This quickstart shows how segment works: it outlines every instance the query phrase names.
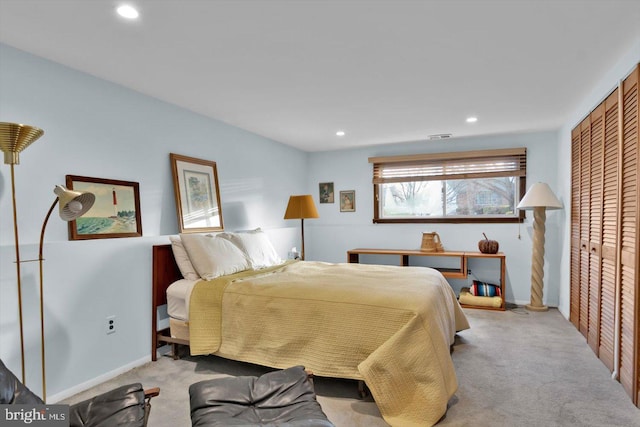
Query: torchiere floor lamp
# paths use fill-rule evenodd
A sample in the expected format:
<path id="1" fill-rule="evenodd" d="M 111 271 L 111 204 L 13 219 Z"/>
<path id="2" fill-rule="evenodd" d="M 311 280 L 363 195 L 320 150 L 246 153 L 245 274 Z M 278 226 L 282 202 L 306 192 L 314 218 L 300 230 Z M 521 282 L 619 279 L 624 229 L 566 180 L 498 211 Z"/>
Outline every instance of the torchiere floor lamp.
<path id="1" fill-rule="evenodd" d="M 4 154 L 4 163 L 10 165 L 11 185 L 11 191 L 13 210 L 15 255 L 18 301 L 20 346 L 22 382 L 26 385 L 25 376 L 24 328 L 23 325 L 22 294 L 19 241 L 17 214 L 15 191 L 15 182 L 14 165 L 19 164 L 19 154 L 28 146 L 39 138 L 44 134 L 44 130 L 31 126 L 14 123 L 0 122 L 0 149 Z"/>

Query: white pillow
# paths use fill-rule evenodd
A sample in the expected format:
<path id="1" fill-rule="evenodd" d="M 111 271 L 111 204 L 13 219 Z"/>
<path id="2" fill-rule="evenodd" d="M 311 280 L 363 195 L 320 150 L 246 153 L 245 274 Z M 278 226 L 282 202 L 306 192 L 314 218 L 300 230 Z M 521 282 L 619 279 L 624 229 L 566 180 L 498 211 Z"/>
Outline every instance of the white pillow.
<path id="1" fill-rule="evenodd" d="M 180 234 L 183 245 L 196 271 L 203 279 L 208 280 L 221 276 L 243 271 L 249 268 L 249 262 L 243 253 L 233 244 L 226 239 L 198 234 Z"/>
<path id="2" fill-rule="evenodd" d="M 174 257 L 181 273 L 184 279 L 191 280 L 196 280 L 200 279 L 200 277 L 193 266 L 185 249 L 179 236 L 170 236 L 170 240 Z"/>
<path id="3" fill-rule="evenodd" d="M 257 229 L 245 232 L 231 233 L 222 233 L 218 235 L 221 238 L 227 239 L 237 246 L 245 255 L 249 260 L 252 269 L 258 269 L 264 268 L 279 264 L 283 262 L 279 257 L 268 237 L 259 227 Z"/>

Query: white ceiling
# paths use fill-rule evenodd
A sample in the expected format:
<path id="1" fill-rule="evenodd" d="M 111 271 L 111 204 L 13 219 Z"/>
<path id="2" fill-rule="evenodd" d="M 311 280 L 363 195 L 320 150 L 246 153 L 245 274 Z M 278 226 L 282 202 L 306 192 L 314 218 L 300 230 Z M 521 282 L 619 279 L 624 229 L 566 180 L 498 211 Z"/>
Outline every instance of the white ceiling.
<path id="1" fill-rule="evenodd" d="M 130 0 L 141 11 L 141 19 L 133 23 L 116 16 L 115 7 L 124 2 L 107 0 L 0 0 L 0 38 L 1 42 L 213 118 L 310 152 L 384 143 L 424 140 L 431 134 L 452 133 L 453 137 L 557 129 L 609 68 L 640 39 L 640 0 L 449 0 L 399 1 L 364 0 L 288 1 Z M 478 123 L 465 124 L 466 116 L 477 115 Z M 344 130 L 347 136 L 335 137 L 336 130 Z"/>

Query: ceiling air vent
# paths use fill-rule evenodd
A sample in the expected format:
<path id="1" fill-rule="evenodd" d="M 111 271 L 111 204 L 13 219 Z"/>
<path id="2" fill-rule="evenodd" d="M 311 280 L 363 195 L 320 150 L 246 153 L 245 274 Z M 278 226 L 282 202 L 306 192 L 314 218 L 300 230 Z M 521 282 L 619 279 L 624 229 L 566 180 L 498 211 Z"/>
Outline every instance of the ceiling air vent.
<path id="1" fill-rule="evenodd" d="M 428 138 L 430 140 L 436 140 L 447 139 L 452 137 L 452 134 L 435 134 L 433 135 L 429 135 Z"/>

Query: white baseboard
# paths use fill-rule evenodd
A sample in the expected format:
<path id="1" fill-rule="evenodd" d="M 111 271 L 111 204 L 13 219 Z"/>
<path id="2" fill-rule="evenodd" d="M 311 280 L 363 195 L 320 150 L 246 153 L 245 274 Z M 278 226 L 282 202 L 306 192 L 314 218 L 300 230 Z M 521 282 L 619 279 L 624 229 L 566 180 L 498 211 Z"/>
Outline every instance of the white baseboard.
<path id="1" fill-rule="evenodd" d="M 47 403 L 55 403 L 61 401 L 97 385 L 98 385 L 132 369 L 145 364 L 151 360 L 151 356 L 146 356 L 137 360 L 122 366 L 116 369 L 70 388 L 51 396 L 47 396 Z"/>

